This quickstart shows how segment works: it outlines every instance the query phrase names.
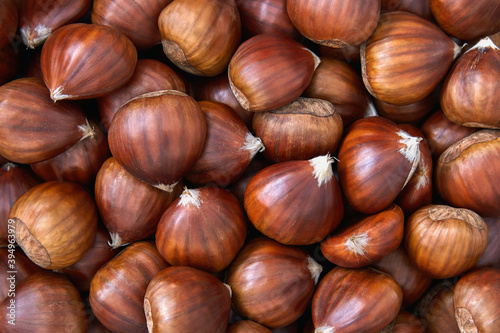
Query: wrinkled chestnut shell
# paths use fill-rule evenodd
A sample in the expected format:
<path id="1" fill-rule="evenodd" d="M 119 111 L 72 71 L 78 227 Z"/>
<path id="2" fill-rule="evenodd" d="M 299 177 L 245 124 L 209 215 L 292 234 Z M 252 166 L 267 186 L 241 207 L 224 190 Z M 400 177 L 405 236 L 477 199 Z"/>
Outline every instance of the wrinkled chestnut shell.
<path id="1" fill-rule="evenodd" d="M 148 332 L 204 332 L 225 333 L 228 325 L 231 303 L 231 289 L 211 274 L 192 267 L 182 266 L 172 266 L 163 270 L 156 275 L 148 286 L 144 299 L 144 310 L 147 320 Z"/>
<path id="2" fill-rule="evenodd" d="M 271 111 L 255 113 L 252 126 L 256 136 L 263 140 L 265 148 L 262 154 L 272 162 L 281 162 L 293 160 L 307 160 L 322 155 L 334 153 L 341 139 L 343 131 L 342 119 L 333 104 L 325 100 L 314 98 L 299 97 L 291 103 L 283 107 Z"/>

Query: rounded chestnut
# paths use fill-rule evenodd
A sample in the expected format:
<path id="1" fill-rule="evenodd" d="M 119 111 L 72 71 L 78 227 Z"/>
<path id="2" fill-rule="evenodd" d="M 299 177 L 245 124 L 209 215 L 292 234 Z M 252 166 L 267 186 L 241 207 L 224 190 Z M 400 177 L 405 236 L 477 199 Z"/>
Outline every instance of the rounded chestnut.
<path id="1" fill-rule="evenodd" d="M 483 219 L 476 213 L 468 209 L 449 207 L 451 206 L 433 204 L 420 208 L 407 219 L 405 231 L 405 247 L 412 262 L 423 272 L 430 277 L 440 279 L 451 278 L 465 272 L 475 266 L 485 251 L 487 244 L 487 226 Z"/>

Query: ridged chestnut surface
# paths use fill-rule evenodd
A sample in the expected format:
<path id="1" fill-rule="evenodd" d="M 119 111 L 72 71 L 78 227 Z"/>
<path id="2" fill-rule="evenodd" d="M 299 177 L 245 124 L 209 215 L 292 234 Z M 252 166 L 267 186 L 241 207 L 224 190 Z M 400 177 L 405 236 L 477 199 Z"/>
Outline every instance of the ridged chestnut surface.
<path id="1" fill-rule="evenodd" d="M 83 186 L 70 182 L 51 181 L 36 185 L 22 195 L 13 205 L 10 212 L 9 218 L 15 222 L 15 229 L 16 241 L 30 259 L 41 267 L 49 269 L 60 269 L 73 264 L 83 257 L 94 241 L 97 230 L 97 212 L 93 198 Z"/>
<path id="2" fill-rule="evenodd" d="M 24 164 L 34 163 L 51 158 L 63 152 L 79 141 L 92 134 L 92 130 L 88 123 L 80 106 L 68 101 L 63 101 L 54 104 L 50 98 L 49 91 L 41 79 L 33 78 L 20 78 L 0 86 L 0 154 L 13 162 Z"/>
<path id="3" fill-rule="evenodd" d="M 312 318 L 316 333 L 345 332 L 377 332 L 392 322 L 400 310 L 402 299 L 402 293 L 401 289 L 394 279 L 387 274 L 368 268 L 345 268 L 336 266 L 322 278 L 315 291 L 312 301 Z"/>
<path id="4" fill-rule="evenodd" d="M 156 244 L 159 251 L 168 262 L 173 265 L 181 265 L 194 267 L 210 272 L 219 272 L 226 268 L 234 258 L 245 242 L 247 228 L 246 219 L 242 205 L 234 195 L 228 191 L 214 186 L 207 186 L 194 189 L 185 188 L 181 196 L 177 199 L 166 209 L 159 222 L 156 234 Z"/>
<path id="5" fill-rule="evenodd" d="M 422 138 L 413 136 L 401 129 L 393 122 L 381 117 L 369 117 L 357 121 L 349 127 L 339 147 L 338 161 L 338 173 L 343 192 L 348 202 L 355 210 L 367 214 L 371 214 L 379 212 L 390 205 L 412 177 L 418 165 L 420 158 L 420 152 L 419 143 Z"/>
<path id="6" fill-rule="evenodd" d="M 338 226 L 343 216 L 344 210 L 342 194 L 337 180 L 333 174 L 332 166 L 333 158 L 328 155 L 323 155 L 307 160 L 301 160 L 281 162 L 268 166 L 256 174 L 248 184 L 244 196 L 244 207 L 251 222 L 261 233 L 284 244 L 295 245 L 313 244 L 322 240 L 334 229 Z"/>
<path id="7" fill-rule="evenodd" d="M 41 46 L 52 33 L 57 29 L 63 26 L 74 22 L 81 18 L 90 8 L 92 4 L 92 0 L 21 0 L 19 3 L 19 28 L 23 43 L 28 47 L 32 49 Z"/>
<path id="8" fill-rule="evenodd" d="M 137 60 L 137 50 L 131 41 L 115 28 L 95 24 L 73 23 L 57 29 L 47 40 L 43 46 L 40 61 L 43 78 L 50 91 L 51 100 L 57 101 L 63 99 L 88 99 L 103 96 L 127 83 L 133 75 Z"/>
<path id="9" fill-rule="evenodd" d="M 264 142 L 265 149 L 262 154 L 272 162 L 282 162 L 292 160 L 307 160 L 322 155 L 334 153 L 341 139 L 343 131 L 343 124 L 341 116 L 337 113 L 334 105 L 328 101 L 316 98 L 299 97 L 288 105 L 277 109 L 265 112 L 259 112 L 254 115 L 252 127 L 256 135 Z"/>
<path id="10" fill-rule="evenodd" d="M 430 277 L 440 279 L 451 278 L 465 272 L 475 266 L 485 251 L 487 244 L 487 226 L 483 219 L 476 213 L 468 209 L 449 207 L 451 206 L 433 204 L 420 208 L 407 219 L 405 231 L 405 247 L 412 262 L 423 272 Z"/>
<path id="11" fill-rule="evenodd" d="M 300 96 L 310 83 L 314 72 L 320 61 L 318 57 L 308 49 L 296 41 L 288 38 L 264 34 L 260 34 L 249 39 L 240 45 L 229 63 L 228 72 L 230 86 L 236 98 L 243 108 L 250 111 L 267 111 L 287 105 Z"/>
<path id="12" fill-rule="evenodd" d="M 148 332 L 152 333 L 171 332 L 184 332 L 189 333 L 202 332 L 225 333 L 227 328 L 231 306 L 231 288 L 223 283 L 211 274 L 195 268 L 184 266 L 172 266 L 163 270 L 156 275 L 148 286 L 144 299 L 144 310 L 147 320 Z"/>
<path id="13" fill-rule="evenodd" d="M 111 153 L 120 164 L 134 176 L 156 187 L 170 191 L 183 177 L 201 155 L 206 140 L 207 126 L 205 117 L 198 103 L 190 96 L 182 92 L 174 90 L 165 90 L 143 94 L 133 99 L 120 108 L 113 118 L 109 131 L 108 137 Z"/>
<path id="14" fill-rule="evenodd" d="M 289 325 L 299 318 L 305 311 L 312 297 L 317 280 L 323 268 L 304 252 L 298 248 L 281 244 L 273 240 L 263 237 L 251 240 L 243 247 L 229 267 L 227 273 L 226 283 L 230 285 L 233 293 L 232 302 L 237 313 L 270 328 L 279 328 Z"/>
<path id="15" fill-rule="evenodd" d="M 389 103 L 401 105 L 410 104 L 422 99 L 431 93 L 446 75 L 455 57 L 460 50 L 451 38 L 431 22 L 411 13 L 399 11 L 382 13 L 377 29 L 361 47 L 361 63 L 363 80 L 368 91 L 376 98 Z"/>
<path id="16" fill-rule="evenodd" d="M 500 189 L 498 185 L 500 181 L 500 130 L 481 130 L 457 142 L 448 148 L 441 156 L 436 164 L 435 177 L 436 188 L 441 197 L 454 206 L 468 208 L 483 216 L 500 217 Z"/>

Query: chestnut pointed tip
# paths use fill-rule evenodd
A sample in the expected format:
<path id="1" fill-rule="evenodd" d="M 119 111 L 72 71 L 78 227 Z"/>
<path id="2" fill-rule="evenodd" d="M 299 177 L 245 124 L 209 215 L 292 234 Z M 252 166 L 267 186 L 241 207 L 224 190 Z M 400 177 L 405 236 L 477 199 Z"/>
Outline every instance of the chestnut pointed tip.
<path id="1" fill-rule="evenodd" d="M 227 289 L 229 293 L 230 298 L 232 298 L 232 289 L 230 285 L 225 283 L 222 284 L 227 288 Z"/>
<path id="2" fill-rule="evenodd" d="M 47 38 L 51 35 L 52 29 L 42 24 L 38 24 L 32 31 L 30 26 L 23 26 L 20 30 L 20 34 L 23 42 L 27 47 L 29 49 L 34 49 L 39 46 L 43 44 Z"/>
<path id="3" fill-rule="evenodd" d="M 265 146 L 260 138 L 256 137 L 249 132 L 248 131 L 245 137 L 245 141 L 243 145 L 240 149 L 245 150 L 247 150 L 250 154 L 250 158 L 252 159 L 258 152 L 262 152 L 265 150 Z"/>
<path id="4" fill-rule="evenodd" d="M 402 188 L 404 188 L 412 177 L 416 170 L 420 160 L 420 141 L 422 141 L 422 137 L 415 137 L 410 135 L 406 132 L 400 129 L 397 133 L 400 138 L 399 142 L 404 146 L 398 150 L 411 164 L 411 168 Z"/>
<path id="5" fill-rule="evenodd" d="M 72 96 L 68 95 L 62 93 L 64 88 L 62 87 L 64 86 L 60 86 L 53 90 L 50 90 L 50 98 L 55 102 L 71 97 Z"/>
<path id="6" fill-rule="evenodd" d="M 334 162 L 334 158 L 328 154 L 313 158 L 308 161 L 313 168 L 313 173 L 314 177 L 318 182 L 318 187 L 320 187 L 324 184 L 328 183 L 332 179 L 333 175 L 333 171 L 330 165 Z"/>
<path id="7" fill-rule="evenodd" d="M 347 251 L 355 253 L 362 256 L 365 256 L 365 252 L 364 249 L 368 246 L 369 242 L 368 235 L 364 234 L 356 234 L 348 238 L 345 244 Z"/>
<path id="8" fill-rule="evenodd" d="M 315 333 L 335 333 L 335 331 L 333 327 L 327 326 L 321 326 L 317 328 L 316 328 L 314 332 Z"/>
<path id="9" fill-rule="evenodd" d="M 315 285 L 317 284 L 320 276 L 323 270 L 323 267 L 312 258 L 309 256 L 307 257 L 308 263 L 308 268 L 314 281 Z"/>
<path id="10" fill-rule="evenodd" d="M 178 182 L 176 182 L 172 184 L 165 184 L 159 183 L 155 185 L 152 185 L 156 188 L 166 192 L 172 192 L 176 186 Z"/>
<path id="11" fill-rule="evenodd" d="M 481 39 L 472 47 L 465 52 L 466 53 L 471 51 L 472 50 L 478 49 L 482 51 L 483 50 L 487 48 L 491 48 L 500 51 L 500 49 L 493 41 L 489 36 L 488 36 Z"/>
<path id="12" fill-rule="evenodd" d="M 379 115 L 377 111 L 373 102 L 373 101 L 370 100 L 368 104 L 367 108 L 365 111 L 364 117 L 366 118 L 369 117 L 374 117 L 379 116 Z"/>
<path id="13" fill-rule="evenodd" d="M 108 245 L 114 250 L 122 246 L 128 245 L 128 243 L 123 243 L 123 241 L 121 237 L 118 233 L 110 233 L 111 242 L 108 241 Z"/>
<path id="14" fill-rule="evenodd" d="M 194 206 L 197 208 L 199 208 L 202 202 L 201 198 L 200 197 L 200 191 L 196 189 L 192 189 L 190 190 L 186 187 L 185 186 L 184 190 L 181 195 L 180 198 L 178 205 L 183 206 Z"/>
<path id="15" fill-rule="evenodd" d="M 87 118 L 86 120 L 86 124 L 84 125 L 79 125 L 78 128 L 82 133 L 82 136 L 79 141 L 82 141 L 88 138 L 94 138 L 96 133 L 95 134 L 95 129 L 89 122 Z"/>

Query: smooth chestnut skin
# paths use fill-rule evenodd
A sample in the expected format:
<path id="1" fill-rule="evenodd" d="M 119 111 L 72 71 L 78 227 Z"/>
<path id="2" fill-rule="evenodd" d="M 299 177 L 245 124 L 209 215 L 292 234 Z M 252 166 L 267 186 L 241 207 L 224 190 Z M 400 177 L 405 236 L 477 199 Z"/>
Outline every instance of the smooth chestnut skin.
<path id="1" fill-rule="evenodd" d="M 91 188 L 94 185 L 96 176 L 104 161 L 111 156 L 108 144 L 107 137 L 95 122 L 88 122 L 91 130 L 88 136 L 57 156 L 43 161 L 31 164 L 32 170 L 42 179 L 46 181 L 50 181 L 54 180 L 75 182 Z"/>
<path id="2" fill-rule="evenodd" d="M 487 247 L 483 255 L 478 262 L 476 266 L 483 267 L 491 267 L 500 268 L 500 244 L 497 240 L 500 234 L 500 218 L 493 218 L 485 217 L 483 218 L 488 228 L 488 242 Z"/>
<path id="3" fill-rule="evenodd" d="M 73 23 L 64 26 L 54 31 L 44 44 L 40 59 L 41 69 L 44 81 L 50 91 L 51 99 L 55 101 L 63 99 L 89 99 L 103 96 L 127 83 L 133 75 L 137 60 L 137 50 L 131 41 L 124 35 L 116 29 L 108 26 L 80 23 Z"/>
<path id="4" fill-rule="evenodd" d="M 226 333 L 271 333 L 272 331 L 262 325 L 250 320 L 242 320 L 233 323 L 229 325 L 227 330 Z"/>
<path id="5" fill-rule="evenodd" d="M 326 56 L 321 56 L 321 62 L 316 69 L 309 85 L 303 95 L 307 97 L 323 99 L 332 103 L 335 107 L 335 111 L 341 116 L 344 128 L 347 128 L 350 124 L 359 119 L 363 118 L 371 106 L 370 97 L 364 86 L 363 82 L 359 74 L 355 71 L 353 67 L 344 60 L 331 58 Z"/>
<path id="6" fill-rule="evenodd" d="M 440 157 L 436 164 L 435 177 L 436 189 L 440 196 L 453 206 L 468 208 L 485 217 L 500 217 L 500 189 L 498 185 L 500 181 L 500 130 L 481 130 L 457 142 L 448 148 Z"/>
<path id="7" fill-rule="evenodd" d="M 132 41 L 138 50 L 145 50 L 157 45 L 162 41 L 158 27 L 158 18 L 161 12 L 173 0 L 141 0 L 137 1 L 111 0 L 95 0 L 92 5 L 91 21 L 95 24 L 106 25 L 114 27 L 120 31 Z"/>
<path id="8" fill-rule="evenodd" d="M 404 215 L 402 209 L 398 206 L 393 204 L 385 210 L 379 213 L 365 217 L 344 228 L 335 231 L 321 243 L 321 251 L 326 259 L 339 266 L 355 268 L 362 267 L 378 261 L 393 251 L 397 249 L 403 239 L 404 233 Z"/>
<path id="9" fill-rule="evenodd" d="M 202 76 L 215 76 L 222 73 L 226 68 L 241 40 L 241 20 L 236 4 L 234 0 L 182 0 L 173 1 L 162 10 L 158 19 L 158 24 L 164 53 L 176 66 L 189 73 Z"/>
<path id="10" fill-rule="evenodd" d="M 186 86 L 182 79 L 172 68 L 158 60 L 152 59 L 139 59 L 135 68 L 134 73 L 130 80 L 123 86 L 116 90 L 104 96 L 97 99 L 100 118 L 106 130 L 108 130 L 114 115 L 120 107 L 131 99 L 145 93 L 162 90 L 178 90 L 186 93 Z"/>
<path id="11" fill-rule="evenodd" d="M 123 250 L 115 257 L 99 269 L 92 279 L 90 287 L 89 300 L 93 313 L 104 326 L 114 332 L 148 332 L 143 303 L 148 285 L 154 276 L 169 266 L 158 252 L 153 242 L 141 241 L 134 243 Z"/>
<path id="12" fill-rule="evenodd" d="M 15 223 L 15 231 L 16 241 L 30 259 L 40 266 L 47 269 L 60 269 L 73 264 L 83 257 L 87 251 L 92 246 L 97 230 L 97 211 L 94 200 L 86 188 L 76 183 L 68 182 L 51 181 L 36 185 L 23 194 L 12 206 L 9 216 Z"/>
<path id="13" fill-rule="evenodd" d="M 203 150 L 206 139 L 207 125 L 205 117 L 198 103 L 191 96 L 176 90 L 164 90 L 141 95 L 131 100 L 121 107 L 113 118 L 108 135 L 110 150 L 115 159 L 132 175 L 154 186 L 169 191 L 179 182 L 200 156 Z"/>
<path id="14" fill-rule="evenodd" d="M 459 279 L 455 287 L 454 296 L 454 303 L 455 317 L 461 332 L 479 332 L 492 333 L 500 331 L 500 299 L 499 295 L 500 287 L 500 269 L 488 268 L 480 268 L 482 269 L 473 270 L 467 273 Z"/>
<path id="15" fill-rule="evenodd" d="M 181 182 L 170 192 L 160 190 L 138 179 L 130 174 L 118 163 L 114 157 L 111 157 L 103 163 L 96 177 L 94 192 L 97 207 L 103 222 L 110 234 L 111 239 L 110 246 L 114 248 L 150 237 L 156 232 L 157 225 L 164 211 L 181 193 Z"/>
<path id="16" fill-rule="evenodd" d="M 469 2 L 462 0 L 429 0 L 430 9 L 435 19 L 439 25 L 447 34 L 463 40 L 471 40 L 493 34 L 500 31 L 500 22 L 497 18 L 500 17 L 500 8 L 495 0 L 486 0 L 479 3 L 465 11 L 463 9 L 468 7 Z"/>
<path id="17" fill-rule="evenodd" d="M 394 279 L 387 274 L 368 268 L 345 268 L 338 266 L 327 273 L 320 281 L 314 293 L 312 301 L 312 318 L 316 333 L 339 332 L 353 332 L 357 331 L 370 332 L 377 332 L 392 322 L 397 315 L 400 309 L 403 295 L 401 289 Z"/>
<path id="18" fill-rule="evenodd" d="M 10 293 L 13 298 L 13 292 L 15 293 L 14 285 L 10 284 L 14 282 L 11 278 L 8 272 L 12 272 L 12 267 L 15 267 L 16 274 L 15 275 L 15 285 L 17 285 L 28 276 L 38 272 L 45 271 L 41 267 L 37 265 L 28 258 L 20 248 L 14 248 L 11 245 L 11 248 L 4 247 L 0 249 L 0 299 L 4 299 L 9 296 Z"/>
<path id="19" fill-rule="evenodd" d="M 87 315 L 81 297 L 77 289 L 66 277 L 61 274 L 47 271 L 43 271 L 31 275 L 16 285 L 15 296 L 5 298 L 0 304 L 2 311 L 0 321 L 0 329 L 4 332 L 46 332 L 50 331 L 59 332 L 65 332 L 86 333 L 88 328 Z M 11 314 L 8 307 L 15 300 L 15 314 L 14 318 L 10 317 Z M 15 318 L 14 325 L 8 323 Z"/>
<path id="20" fill-rule="evenodd" d="M 307 245 L 321 241 L 339 225 L 344 213 L 343 199 L 339 184 L 333 173 L 331 165 L 334 159 L 329 156 L 325 155 L 308 160 L 287 161 L 273 164 L 263 169 L 254 176 L 247 185 L 244 196 L 244 206 L 248 217 L 257 230 L 266 236 L 284 244 L 293 245 Z"/>
<path id="21" fill-rule="evenodd" d="M 209 273 L 192 267 L 184 266 L 171 266 L 158 273 L 149 284 L 144 299 L 144 310 L 147 320 L 148 333 L 171 332 L 208 332 L 221 333 L 225 332 L 228 325 L 231 306 L 231 288 Z"/>
<path id="22" fill-rule="evenodd" d="M 272 329 L 283 327 L 292 323 L 304 313 L 312 297 L 317 280 L 322 270 L 321 266 L 312 259 L 303 251 L 296 247 L 284 245 L 268 238 L 258 237 L 247 242 L 227 270 L 226 283 L 230 285 L 233 293 L 232 300 L 234 308 L 239 315 L 250 319 Z"/>
<path id="23" fill-rule="evenodd" d="M 19 59 L 19 55 L 11 44 L 8 44 L 0 48 L 0 86 L 14 79 L 18 74 L 21 68 L 21 59 Z"/>
<path id="24" fill-rule="evenodd" d="M 333 104 L 325 100 L 314 98 L 299 97 L 288 105 L 274 110 L 256 113 L 253 119 L 252 127 L 256 135 L 261 138 L 265 147 L 263 155 L 274 163 L 294 160 L 307 160 L 322 155 L 334 153 L 341 139 L 343 131 L 342 119 Z"/>
<path id="25" fill-rule="evenodd" d="M 340 0 L 317 0 L 313 1 L 297 0 L 287 0 L 287 12 L 294 26 L 298 29 L 300 33 L 317 44 L 324 45 L 335 48 L 341 48 L 351 45 L 359 45 L 365 41 L 371 35 L 375 29 L 379 18 L 381 5 L 380 0 L 371 0 L 365 1 L 357 0 L 348 2 Z"/>
<path id="26" fill-rule="evenodd" d="M 432 15 L 430 9 L 428 0 L 381 0 L 381 12 L 388 11 L 407 11 L 413 13 L 426 19 L 432 21 Z"/>
<path id="27" fill-rule="evenodd" d="M 18 26 L 18 11 L 16 1 L 10 0 L 0 1 L 0 48 L 2 48 L 10 43 L 13 39 L 16 33 Z"/>
<path id="28" fill-rule="evenodd" d="M 420 129 L 424 135 L 426 140 L 429 145 L 434 160 L 437 160 L 444 151 L 450 146 L 456 142 L 478 131 L 479 129 L 459 125 L 449 120 L 440 108 L 430 115 L 421 126 Z"/>
<path id="29" fill-rule="evenodd" d="M 308 49 L 296 41 L 288 38 L 263 34 L 259 34 L 241 43 L 229 63 L 228 74 L 231 90 L 242 107 L 246 110 L 256 112 L 273 110 L 291 103 L 302 94 L 309 84 L 314 72 L 320 61 L 318 57 Z"/>
<path id="30" fill-rule="evenodd" d="M 445 280 L 428 290 L 427 292 L 418 304 L 416 308 L 416 312 L 426 327 L 426 331 L 429 333 L 460 333 L 458 325 L 455 319 L 454 310 L 454 293 L 455 285 L 448 280 Z"/>
<path id="31" fill-rule="evenodd" d="M 407 311 L 400 311 L 395 320 L 394 325 L 391 332 L 394 333 L 425 333 L 426 331 L 424 326 L 419 318 Z"/>
<path id="32" fill-rule="evenodd" d="M 476 213 L 468 209 L 449 207 L 451 206 L 433 204 L 420 208 L 407 219 L 405 231 L 405 246 L 411 261 L 423 272 L 430 277 L 440 279 L 451 278 L 465 272 L 476 265 L 486 249 L 487 243 L 487 226 L 483 219 Z"/>
<path id="33" fill-rule="evenodd" d="M 35 163 L 56 156 L 69 148 L 91 132 L 81 107 L 73 102 L 63 101 L 55 104 L 50 98 L 49 91 L 41 79 L 25 77 L 12 81 L 0 86 L 0 154 L 12 162 L 23 164 Z"/>
<path id="34" fill-rule="evenodd" d="M 17 199 L 28 190 L 42 181 L 29 169 L 24 166 L 11 163 L 0 165 L 0 198 L 3 198 L 0 201 L 0 247 L 6 246 L 9 244 L 16 244 L 12 234 L 9 233 L 9 227 L 8 220 L 10 211 L 12 206 Z M 16 229 L 12 229 L 12 233 Z"/>
<path id="35" fill-rule="evenodd" d="M 478 42 L 471 48 L 457 58 L 446 78 L 441 89 L 440 104 L 445 115 L 449 119 L 453 122 L 463 126 L 474 127 L 500 129 L 500 111 L 497 106 L 500 102 L 498 91 L 500 91 L 500 83 L 498 79 L 500 75 L 500 47 L 495 45 L 491 39 L 487 37 Z"/>
<path id="36" fill-rule="evenodd" d="M 247 228 L 245 214 L 242 206 L 238 199 L 228 191 L 214 186 L 207 186 L 194 189 L 185 188 L 182 194 L 165 210 L 158 224 L 156 235 L 156 244 L 159 251 L 168 263 L 175 265 L 181 265 L 194 267 L 210 272 L 220 272 L 229 265 L 245 242 Z"/>
<path id="37" fill-rule="evenodd" d="M 386 273 L 391 275 L 400 286 L 403 293 L 403 299 L 402 306 L 406 307 L 415 303 L 429 288 L 433 280 L 434 279 L 428 277 L 413 264 L 410 259 L 403 244 L 401 244 L 396 250 L 386 255 L 380 260 L 372 265 L 375 268 Z"/>
<path id="38" fill-rule="evenodd" d="M 460 49 L 442 30 L 429 21 L 409 12 L 398 11 L 382 13 L 377 28 L 367 41 L 360 48 L 362 76 L 365 86 L 372 96 L 378 99 L 392 104 L 405 105 L 417 102 L 430 94 L 445 77 L 456 55 Z"/>

